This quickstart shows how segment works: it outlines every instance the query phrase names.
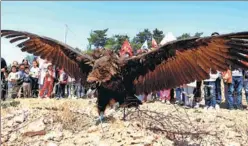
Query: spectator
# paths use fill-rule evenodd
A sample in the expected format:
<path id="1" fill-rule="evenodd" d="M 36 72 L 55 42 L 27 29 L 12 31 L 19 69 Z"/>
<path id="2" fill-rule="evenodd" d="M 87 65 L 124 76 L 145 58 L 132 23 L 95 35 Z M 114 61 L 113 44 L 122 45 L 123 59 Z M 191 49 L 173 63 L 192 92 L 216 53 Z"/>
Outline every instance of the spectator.
<path id="1" fill-rule="evenodd" d="M 227 104 L 229 109 L 238 108 L 236 109 L 241 109 L 241 110 L 243 109 L 242 104 L 242 96 L 243 80 L 243 76 L 242 69 L 239 68 L 237 69 L 232 70 L 232 82 L 229 87 L 228 90 L 228 97 Z M 234 96 L 237 96 L 236 107 L 234 106 L 235 104 L 234 100 Z"/>
<path id="2" fill-rule="evenodd" d="M 220 105 L 222 101 L 221 88 L 221 77 L 218 77 L 215 82 L 216 86 L 216 102 L 219 106 Z"/>
<path id="3" fill-rule="evenodd" d="M 218 77 L 215 82 L 216 92 L 216 102 L 218 107 L 221 103 L 222 101 L 222 100 L 221 96 L 222 98 L 221 93 L 221 77 Z M 218 32 L 214 32 L 210 35 L 213 36 L 219 36 L 219 33 Z"/>
<path id="4" fill-rule="evenodd" d="M 248 108 L 248 70 L 245 70 L 244 73 L 244 86 L 245 94 L 247 105 L 247 110 Z"/>
<path id="5" fill-rule="evenodd" d="M 17 95 L 19 89 L 17 84 L 17 80 L 20 79 L 19 72 L 18 74 L 16 66 L 12 66 L 11 69 L 11 71 L 8 76 L 8 98 L 15 98 Z"/>
<path id="6" fill-rule="evenodd" d="M 19 78 L 17 82 L 17 87 L 18 85 L 17 89 L 18 87 L 18 97 L 21 97 L 23 94 L 23 88 L 21 88 L 22 86 L 24 76 L 25 72 L 24 73 L 25 68 L 24 64 L 20 64 L 19 66 L 18 75 L 19 73 Z"/>
<path id="7" fill-rule="evenodd" d="M 68 77 L 64 70 L 64 68 L 61 68 L 59 72 L 59 85 L 58 83 L 59 87 L 58 85 L 58 91 L 59 89 L 57 99 L 62 98 L 66 97 L 65 96 L 65 87 L 67 83 Z"/>
<path id="8" fill-rule="evenodd" d="M 205 95 L 204 93 L 205 101 L 205 109 L 219 109 L 219 105 L 217 104 L 216 103 L 216 83 L 215 85 L 216 80 L 220 75 L 220 73 L 219 72 L 213 73 L 212 69 L 211 71 L 210 69 L 210 78 L 205 80 L 204 81 L 204 91 Z"/>
<path id="9" fill-rule="evenodd" d="M 84 89 L 82 85 L 81 84 L 81 80 L 77 80 L 79 81 L 75 81 L 75 85 L 76 83 L 75 88 L 75 93 L 76 91 L 75 95 L 79 98 L 83 97 L 85 93 L 84 94 Z"/>
<path id="10" fill-rule="evenodd" d="M 160 98 L 162 102 L 163 103 L 167 102 L 165 103 L 170 104 L 171 94 L 171 89 L 163 89 L 165 90 L 161 90 L 160 93 Z"/>
<path id="11" fill-rule="evenodd" d="M 5 75 L 7 72 L 7 64 L 4 58 L 1 57 L 1 83 L 2 87 L 1 92 L 1 99 L 4 100 L 5 100 L 5 98 L 7 87 L 5 80 L 6 78 L 5 79 Z"/>
<path id="12" fill-rule="evenodd" d="M 38 62 L 35 60 L 33 61 L 33 65 L 30 71 L 31 75 L 32 83 L 32 93 L 33 97 L 38 97 L 38 93 L 40 92 L 38 92 L 39 86 L 38 82 L 40 75 L 40 71 Z"/>
<path id="13" fill-rule="evenodd" d="M 18 71 L 19 65 L 17 61 L 13 61 L 12 66 L 15 66 L 17 69 Z"/>
<path id="14" fill-rule="evenodd" d="M 202 93 L 201 89 L 202 90 L 201 86 L 202 88 L 201 84 L 202 86 L 202 81 L 197 81 L 196 83 L 196 87 L 194 91 L 194 101 L 195 103 L 194 108 L 199 108 L 200 106 L 200 102 L 202 98 L 200 97 L 202 97 L 201 93 Z"/>
<path id="15" fill-rule="evenodd" d="M 22 83 L 23 93 L 24 97 L 31 97 L 32 96 L 31 87 L 32 80 L 30 74 L 29 75 L 30 72 L 29 67 L 26 67 L 25 69 L 25 73 L 23 79 L 23 85 Z"/>
<path id="16" fill-rule="evenodd" d="M 29 63 L 27 59 L 23 59 L 22 62 L 22 64 L 26 67 L 30 68 L 30 67 Z"/>
<path id="17" fill-rule="evenodd" d="M 53 90 L 53 84 L 55 76 L 55 70 L 54 72 L 52 64 L 48 64 L 48 68 L 47 66 L 48 70 L 46 72 L 44 80 L 44 84 L 40 91 L 40 95 L 38 95 L 42 98 L 44 98 L 45 92 L 47 89 L 47 96 L 46 94 L 45 98 L 51 98 L 51 94 Z"/>
<path id="18" fill-rule="evenodd" d="M 222 76 L 224 83 L 224 87 L 225 101 L 227 105 L 228 97 L 228 90 L 230 87 L 232 83 L 232 74 L 230 69 L 226 70 L 228 71 L 222 72 Z"/>
<path id="19" fill-rule="evenodd" d="M 44 83 L 44 80 L 46 75 L 47 69 L 49 62 L 46 60 L 44 60 L 40 58 L 38 58 L 39 65 L 40 71 L 39 81 L 38 81 L 40 88 L 41 89 Z"/>
<path id="20" fill-rule="evenodd" d="M 181 104 L 183 104 L 182 97 L 182 93 L 184 90 L 182 86 L 181 86 L 177 88 L 176 89 L 176 100 L 175 104 L 183 105 Z"/>

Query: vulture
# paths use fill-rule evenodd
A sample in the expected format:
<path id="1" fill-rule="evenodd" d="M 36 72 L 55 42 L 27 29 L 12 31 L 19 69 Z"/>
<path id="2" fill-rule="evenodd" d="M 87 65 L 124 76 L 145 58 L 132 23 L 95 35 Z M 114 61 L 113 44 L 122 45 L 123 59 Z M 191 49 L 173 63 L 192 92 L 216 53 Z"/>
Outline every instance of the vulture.
<path id="1" fill-rule="evenodd" d="M 17 45 L 21 50 L 51 61 L 53 64 L 64 68 L 66 72 L 77 80 L 81 80 L 82 85 L 86 87 L 94 87 L 97 91 L 97 106 L 99 115 L 103 115 L 107 106 L 114 101 L 122 105 L 127 105 L 132 103 L 141 104 L 135 95 L 146 94 L 164 89 L 174 88 L 174 87 L 192 82 L 196 80 L 199 81 L 209 78 L 210 71 L 226 71 L 230 65 L 234 68 L 240 68 L 247 69 L 248 67 L 245 63 L 248 59 L 245 55 L 248 55 L 248 31 L 232 33 L 221 35 L 205 37 L 194 37 L 186 39 L 172 41 L 165 44 L 152 51 L 128 58 L 122 58 L 116 53 L 108 49 L 97 49 L 90 53 L 83 53 L 66 44 L 48 37 L 37 35 L 29 32 L 9 30 L 1 30 L 1 36 L 10 39 L 10 43 L 14 43 L 20 41 Z"/>

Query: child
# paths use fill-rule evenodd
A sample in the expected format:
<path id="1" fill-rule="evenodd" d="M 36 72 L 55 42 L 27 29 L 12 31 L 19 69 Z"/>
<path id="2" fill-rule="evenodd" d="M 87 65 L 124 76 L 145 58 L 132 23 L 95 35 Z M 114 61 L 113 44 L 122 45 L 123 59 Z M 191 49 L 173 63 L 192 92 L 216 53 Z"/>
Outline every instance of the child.
<path id="1" fill-rule="evenodd" d="M 17 84 L 17 80 L 20 79 L 19 72 L 18 74 L 16 66 L 12 66 L 11 69 L 11 71 L 8 76 L 8 98 L 15 98 L 17 96 L 18 90 L 19 89 Z"/>
<path id="2" fill-rule="evenodd" d="M 57 98 L 58 99 L 62 97 L 63 99 L 65 96 L 65 85 L 66 87 L 68 77 L 64 70 L 64 68 L 61 68 L 59 72 L 59 89 L 58 94 L 59 94 Z"/>
<path id="3" fill-rule="evenodd" d="M 30 71 L 28 67 L 26 67 L 24 71 L 25 71 L 25 73 L 23 79 L 23 84 L 22 85 L 24 97 L 31 97 L 32 96 L 31 89 L 31 84 L 32 82 L 31 77 L 29 73 Z"/>
<path id="4" fill-rule="evenodd" d="M 42 88 L 40 92 L 40 95 L 38 95 L 42 98 L 44 98 L 44 93 L 47 89 L 48 90 L 47 95 L 46 94 L 45 98 L 50 98 L 51 96 L 51 94 L 53 90 L 53 84 L 55 76 L 55 72 L 54 72 L 52 64 L 49 63 L 47 68 L 49 69 L 46 71 L 44 82 L 44 86 L 43 84 Z"/>
<path id="5" fill-rule="evenodd" d="M 170 104 L 171 94 L 171 89 L 163 89 L 165 90 L 161 90 L 160 93 L 160 98 L 163 104 L 164 103 L 166 102 L 166 104 Z"/>
<path id="6" fill-rule="evenodd" d="M 33 97 L 38 97 L 38 92 L 39 86 L 38 82 L 40 75 L 40 70 L 38 66 L 38 63 L 35 59 L 33 62 L 33 66 L 30 71 L 31 75 L 32 83 L 32 93 Z"/>

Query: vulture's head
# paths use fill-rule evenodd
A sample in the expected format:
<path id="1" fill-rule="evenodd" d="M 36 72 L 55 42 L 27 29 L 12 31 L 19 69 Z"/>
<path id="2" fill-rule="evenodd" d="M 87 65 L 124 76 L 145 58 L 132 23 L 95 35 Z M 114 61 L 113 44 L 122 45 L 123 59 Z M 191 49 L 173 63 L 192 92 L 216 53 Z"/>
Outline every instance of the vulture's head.
<path id="1" fill-rule="evenodd" d="M 104 49 L 100 50 L 96 50 L 95 53 L 95 60 L 93 66 L 92 64 L 93 69 L 92 70 L 89 74 L 87 78 L 87 82 L 92 83 L 100 83 L 100 84 L 108 81 L 119 72 L 119 64 L 118 55 L 115 53 L 111 51 Z"/>

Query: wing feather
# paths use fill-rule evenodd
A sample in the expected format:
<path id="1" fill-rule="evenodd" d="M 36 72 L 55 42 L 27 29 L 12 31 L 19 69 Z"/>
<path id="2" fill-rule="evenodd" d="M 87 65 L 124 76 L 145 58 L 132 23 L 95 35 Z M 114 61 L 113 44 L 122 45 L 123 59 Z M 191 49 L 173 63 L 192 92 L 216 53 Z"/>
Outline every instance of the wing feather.
<path id="1" fill-rule="evenodd" d="M 75 78 L 78 79 L 86 76 L 91 70 L 91 66 L 87 65 L 86 62 L 94 62 L 94 59 L 90 56 L 86 54 L 83 54 L 71 47 L 63 43 L 48 37 L 41 36 L 27 32 L 18 31 L 10 30 L 1 30 L 1 37 L 6 37 L 4 38 L 10 39 L 10 43 L 14 43 L 19 41 L 23 41 L 17 44 L 17 47 L 21 48 L 21 51 L 30 53 L 50 61 L 54 64 L 60 67 L 64 67 L 67 72 L 70 76 Z M 81 68 L 79 64 L 83 64 L 85 68 Z M 83 78 L 84 81 L 87 78 Z M 81 59 L 76 59 L 76 58 L 80 58 Z"/>
<path id="2" fill-rule="evenodd" d="M 123 68 L 126 78 L 132 80 L 136 90 L 136 94 L 144 93 L 148 93 L 153 91 L 157 91 L 163 89 L 173 88 L 180 85 L 189 83 L 198 80 L 198 81 L 203 80 L 209 78 L 210 69 L 214 70 L 223 71 L 227 70 L 230 65 L 234 68 L 248 68 L 248 66 L 243 62 L 248 62 L 248 58 L 244 55 L 248 55 L 248 32 L 239 32 L 237 33 L 233 33 L 222 35 L 209 37 L 199 38 L 193 38 L 182 40 L 173 41 L 166 44 L 157 49 L 147 53 L 127 59 L 125 60 L 125 64 Z"/>

